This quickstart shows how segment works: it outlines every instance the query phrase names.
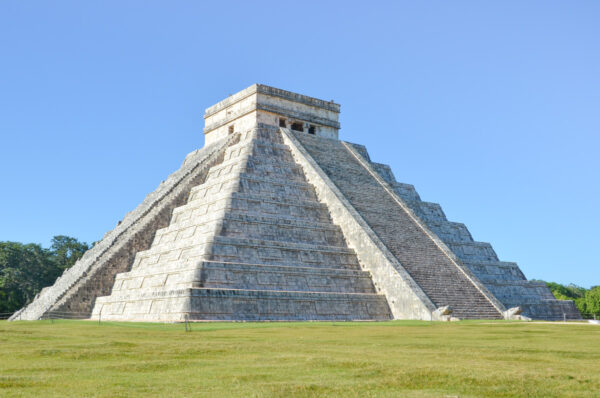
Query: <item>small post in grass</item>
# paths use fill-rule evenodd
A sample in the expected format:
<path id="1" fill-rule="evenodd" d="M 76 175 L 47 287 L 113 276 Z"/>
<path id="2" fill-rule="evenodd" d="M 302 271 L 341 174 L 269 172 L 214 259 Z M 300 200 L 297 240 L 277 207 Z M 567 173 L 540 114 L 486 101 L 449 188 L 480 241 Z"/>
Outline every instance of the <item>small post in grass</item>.
<path id="1" fill-rule="evenodd" d="M 185 331 L 187 332 L 191 331 L 191 325 L 189 325 L 189 315 L 187 314 L 184 315 Z"/>
<path id="2" fill-rule="evenodd" d="M 101 318 L 102 308 L 101 306 L 99 313 L 98 319 L 98 323 L 100 326 L 101 322 Z"/>

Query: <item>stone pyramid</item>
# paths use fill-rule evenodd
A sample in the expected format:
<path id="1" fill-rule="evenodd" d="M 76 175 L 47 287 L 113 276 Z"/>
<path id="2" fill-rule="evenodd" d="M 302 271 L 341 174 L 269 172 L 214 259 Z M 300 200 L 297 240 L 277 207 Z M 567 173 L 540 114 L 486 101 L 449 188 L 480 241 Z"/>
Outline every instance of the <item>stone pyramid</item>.
<path id="1" fill-rule="evenodd" d="M 44 289 L 32 303 L 13 316 L 23 319 L 38 319 L 49 314 L 77 314 L 94 319 L 133 321 L 231 320 L 293 320 L 482 319 L 518 318 L 524 316 L 541 319 L 581 318 L 572 302 L 555 300 L 545 284 L 528 281 L 515 263 L 500 262 L 490 244 L 474 241 L 465 225 L 448 221 L 438 204 L 423 202 L 412 185 L 397 183 L 389 167 L 371 161 L 365 147 L 338 140 L 340 105 L 262 85 L 254 85 L 205 110 L 205 147 L 188 155 L 179 171 L 175 172 L 49 288 Z"/>

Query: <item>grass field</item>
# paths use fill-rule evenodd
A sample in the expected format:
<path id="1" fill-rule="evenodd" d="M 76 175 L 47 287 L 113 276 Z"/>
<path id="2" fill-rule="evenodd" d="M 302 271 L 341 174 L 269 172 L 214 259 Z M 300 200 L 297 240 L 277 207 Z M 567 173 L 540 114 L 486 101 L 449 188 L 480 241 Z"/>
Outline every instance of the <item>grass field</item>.
<path id="1" fill-rule="evenodd" d="M 475 322 L 437 323 L 402 321 L 379 323 L 212 323 L 194 324 L 191 332 L 185 332 L 182 324 L 98 323 L 86 321 L 40 321 L 36 322 L 0 322 L 0 396 L 75 396 L 98 397 L 163 396 L 278 396 L 302 396 L 501 397 L 600 396 L 600 326 L 506 322 Z"/>

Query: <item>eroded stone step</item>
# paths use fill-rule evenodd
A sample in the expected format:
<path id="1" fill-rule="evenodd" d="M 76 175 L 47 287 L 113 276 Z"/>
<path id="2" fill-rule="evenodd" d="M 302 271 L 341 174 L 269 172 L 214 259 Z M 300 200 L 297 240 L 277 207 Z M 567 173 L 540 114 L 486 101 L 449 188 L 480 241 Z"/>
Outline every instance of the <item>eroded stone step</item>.
<path id="1" fill-rule="evenodd" d="M 212 260 L 231 262 L 249 262 L 263 264 L 333 268 L 360 269 L 359 264 L 354 251 L 345 247 L 340 247 L 291 242 L 285 242 L 243 238 L 207 235 L 205 239 L 193 238 L 171 243 L 154 245 L 148 250 L 136 253 L 132 269 L 152 267 L 158 264 L 166 265 L 173 262 L 202 257 Z"/>
<path id="2" fill-rule="evenodd" d="M 486 281 L 486 287 L 502 302 L 518 301 L 523 303 L 542 300 L 547 300 L 556 299 L 545 283 L 541 283 L 533 281 L 528 281 L 524 280 L 518 281 L 507 281 L 497 280 L 495 281 Z"/>
<path id="3" fill-rule="evenodd" d="M 296 242 L 334 246 L 345 246 L 345 242 L 340 229 L 332 224 L 327 224 L 282 218 L 266 217 L 227 213 L 223 219 L 219 235 L 223 236 L 262 239 L 273 241 L 292 242 Z"/>
<path id="4" fill-rule="evenodd" d="M 329 214 L 326 206 L 313 199 L 307 200 L 296 199 L 290 198 L 283 200 L 280 195 L 259 194 L 235 192 L 232 196 L 231 208 L 238 210 L 245 210 L 256 213 L 273 214 L 278 214 L 300 218 L 304 215 L 310 218 L 320 219 L 324 222 L 330 220 Z"/>
<path id="5" fill-rule="evenodd" d="M 522 302 L 512 304 L 511 307 L 520 306 L 523 310 L 522 314 L 533 319 L 541 319 L 546 320 L 561 321 L 566 318 L 566 320 L 581 320 L 582 318 L 579 312 L 572 301 L 558 300 L 554 299 L 552 300 L 539 300 L 535 302 L 524 303 Z"/>
<path id="6" fill-rule="evenodd" d="M 463 260 L 463 264 L 469 268 L 474 274 L 484 282 L 487 280 L 526 280 L 524 275 L 516 263 L 512 262 L 494 261 L 467 261 Z"/>
<path id="7" fill-rule="evenodd" d="M 498 257 L 490 244 L 485 242 L 445 242 L 447 246 L 451 249 L 454 254 L 462 260 L 471 261 L 471 262 L 480 260 L 483 261 L 498 261 Z"/>
<path id="8" fill-rule="evenodd" d="M 309 184 L 304 182 L 292 181 L 280 178 L 269 178 L 261 177 L 246 173 L 241 173 L 239 176 L 235 175 L 230 175 L 225 178 L 212 180 L 193 188 L 190 193 L 189 201 L 193 201 L 205 197 L 209 198 L 213 195 L 217 195 L 222 192 L 232 191 L 254 194 L 264 194 L 280 198 L 280 200 L 299 200 L 303 201 L 316 200 L 316 196 L 313 187 Z"/>
<path id="9" fill-rule="evenodd" d="M 217 233 L 224 236 L 253 237 L 259 239 L 313 243 L 334 246 L 342 246 L 346 244 L 339 227 L 329 222 L 321 222 L 304 218 L 281 216 L 277 214 L 267 215 L 255 214 L 243 211 L 231 210 L 223 213 L 215 211 L 201 215 L 184 219 L 177 217 L 172 218 L 177 222 L 172 222 L 168 227 L 157 230 L 153 243 L 155 245 L 184 240 L 210 233 Z"/>
<path id="10" fill-rule="evenodd" d="M 447 221 L 433 220 L 427 220 L 426 224 L 440 239 L 446 243 L 449 242 L 474 242 L 473 238 L 465 225 L 461 223 Z"/>
<path id="11" fill-rule="evenodd" d="M 326 268 L 278 266 L 254 264 L 203 261 L 199 264 L 184 263 L 182 267 L 166 269 L 162 267 L 131 271 L 126 273 L 118 274 L 114 284 L 112 294 L 119 292 L 130 292 L 137 289 L 169 288 L 174 289 L 189 287 L 265 290 L 329 292 L 348 293 L 376 293 L 368 272 L 342 269 Z"/>
<path id="12" fill-rule="evenodd" d="M 176 229 L 185 228 L 197 223 L 203 223 L 205 218 L 215 214 L 221 214 L 226 211 L 232 214 L 243 214 L 281 218 L 291 218 L 320 223 L 331 223 L 327 207 L 314 200 L 306 201 L 281 201 L 277 196 L 248 194 L 235 192 L 226 192 L 209 198 L 201 198 L 191 201 L 184 205 L 174 209 L 170 225 L 167 229 Z"/>
<path id="13" fill-rule="evenodd" d="M 358 261 L 353 250 L 343 247 L 337 247 L 288 242 L 284 242 L 216 236 L 212 244 L 212 250 L 209 259 L 217 261 L 236 262 L 249 262 L 272 265 L 311 266 L 315 267 L 334 268 L 359 269 Z"/>
<path id="14" fill-rule="evenodd" d="M 274 158 L 290 162 L 293 162 L 293 158 L 289 150 L 286 145 L 267 140 L 255 139 L 251 141 L 241 141 L 237 144 L 230 147 L 229 149 L 233 155 L 232 157 L 239 156 L 244 153 L 251 154 L 255 156 L 260 156 Z"/>
<path id="15" fill-rule="evenodd" d="M 252 156 L 243 162 L 237 159 L 232 160 L 211 168 L 207 180 L 208 181 L 227 175 L 234 172 L 243 172 L 247 174 L 277 178 L 285 177 L 287 179 L 302 182 L 306 182 L 301 167 L 292 162 L 283 161 L 278 159 L 262 158 L 256 156 Z"/>
<path id="16" fill-rule="evenodd" d="M 97 318 L 101 309 L 102 320 L 156 320 L 158 315 L 162 321 L 183 320 L 187 313 L 190 320 L 244 320 L 248 321 L 303 320 L 387 320 L 391 319 L 389 308 L 383 295 L 374 294 L 278 291 L 192 288 L 166 291 L 155 291 L 150 295 L 116 297 L 110 296 L 98 298 L 93 318 Z"/>

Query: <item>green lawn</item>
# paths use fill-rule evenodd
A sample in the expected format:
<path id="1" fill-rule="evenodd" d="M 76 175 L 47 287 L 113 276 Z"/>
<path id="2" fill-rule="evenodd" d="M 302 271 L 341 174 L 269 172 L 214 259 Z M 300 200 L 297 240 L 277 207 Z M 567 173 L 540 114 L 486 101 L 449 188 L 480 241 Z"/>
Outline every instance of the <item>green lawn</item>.
<path id="1" fill-rule="evenodd" d="M 600 326 L 507 322 L 472 322 L 439 323 L 400 321 L 379 323 L 195 323 L 192 332 L 185 332 L 182 324 L 98 323 L 83 321 L 39 321 L 35 322 L 0 322 L 0 396 L 84 396 L 89 397 L 172 396 L 334 396 L 471 397 L 540 396 L 600 396 Z"/>

